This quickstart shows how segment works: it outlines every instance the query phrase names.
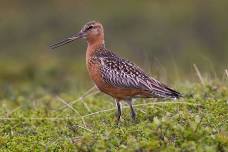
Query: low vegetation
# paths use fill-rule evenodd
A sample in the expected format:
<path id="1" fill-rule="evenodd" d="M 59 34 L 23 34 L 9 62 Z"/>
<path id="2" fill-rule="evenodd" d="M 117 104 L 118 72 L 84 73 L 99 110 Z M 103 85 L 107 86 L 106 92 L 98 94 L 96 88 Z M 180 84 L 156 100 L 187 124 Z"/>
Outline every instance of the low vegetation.
<path id="1" fill-rule="evenodd" d="M 198 83 L 177 85 L 178 90 L 185 94 L 184 98 L 175 101 L 167 100 L 140 99 L 135 101 L 135 105 L 137 112 L 137 122 L 132 122 L 129 113 L 129 109 L 125 104 L 121 123 L 117 125 L 115 119 L 115 108 L 112 99 L 95 91 L 88 92 L 86 95 L 80 98 L 83 92 L 77 93 L 79 98 L 75 100 L 76 96 L 70 93 L 78 91 L 69 89 L 69 94 L 65 93 L 56 94 L 48 93 L 41 89 L 34 91 L 29 89 L 14 96 L 10 93 L 1 100 L 2 105 L 0 109 L 1 118 L 0 119 L 0 147 L 1 151 L 73 151 L 101 151 L 105 150 L 114 151 L 207 151 L 228 151 L 228 88 L 226 83 L 211 82 L 203 85 Z"/>

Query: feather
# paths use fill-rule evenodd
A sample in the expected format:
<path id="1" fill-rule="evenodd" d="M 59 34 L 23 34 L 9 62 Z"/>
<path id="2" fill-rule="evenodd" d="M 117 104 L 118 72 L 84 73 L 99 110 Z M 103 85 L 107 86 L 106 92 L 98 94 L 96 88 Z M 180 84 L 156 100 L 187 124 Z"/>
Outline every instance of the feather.
<path id="1" fill-rule="evenodd" d="M 144 73 L 144 71 L 136 65 L 127 60 L 121 58 L 116 55 L 110 51 L 108 50 L 97 50 L 95 55 L 100 63 L 100 69 L 102 76 L 103 80 L 107 83 L 113 86 L 121 88 L 130 88 L 139 89 L 143 91 L 145 91 L 153 97 L 161 97 L 165 98 L 169 97 L 174 98 L 178 98 L 182 95 L 180 93 L 168 87 L 162 83 Z"/>

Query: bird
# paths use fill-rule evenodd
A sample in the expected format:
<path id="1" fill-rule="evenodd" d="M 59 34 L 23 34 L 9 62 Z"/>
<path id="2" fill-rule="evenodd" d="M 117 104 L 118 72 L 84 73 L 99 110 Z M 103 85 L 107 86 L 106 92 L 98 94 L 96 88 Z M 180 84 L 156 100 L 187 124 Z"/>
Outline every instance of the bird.
<path id="1" fill-rule="evenodd" d="M 98 21 L 89 21 L 81 28 L 80 32 L 75 33 L 67 37 L 62 40 L 48 46 L 52 49 L 54 49 L 71 42 L 77 39 L 86 39 L 87 43 L 86 56 L 86 66 L 90 77 L 100 91 L 114 98 L 117 110 L 116 111 L 117 124 L 119 122 L 122 114 L 122 105 L 123 101 L 129 105 L 130 109 L 130 113 L 132 120 L 136 120 L 136 112 L 133 106 L 132 100 L 135 98 L 165 98 L 176 99 L 182 97 L 181 93 L 170 88 L 166 85 L 147 74 L 138 66 L 132 62 L 119 56 L 110 50 L 105 47 L 104 30 L 103 25 Z"/>

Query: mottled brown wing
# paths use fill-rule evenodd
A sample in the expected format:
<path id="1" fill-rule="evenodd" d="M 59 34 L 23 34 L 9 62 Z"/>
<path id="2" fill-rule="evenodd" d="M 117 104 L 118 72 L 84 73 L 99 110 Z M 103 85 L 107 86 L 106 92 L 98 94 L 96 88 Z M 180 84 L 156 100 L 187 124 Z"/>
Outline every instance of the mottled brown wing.
<path id="1" fill-rule="evenodd" d="M 132 63 L 126 60 L 116 57 L 100 57 L 101 65 L 102 78 L 109 84 L 117 87 L 124 88 L 134 88 L 144 90 L 151 94 L 152 98 L 153 96 L 168 97 L 179 97 L 179 93 L 167 87 L 163 84 L 156 80 L 146 75 L 139 67 Z"/>
<path id="2" fill-rule="evenodd" d="M 139 85 L 139 84 L 136 78 L 132 72 L 132 70 L 130 71 L 133 67 L 131 64 L 127 63 L 128 64 L 118 61 L 120 60 L 116 60 L 116 58 L 104 58 L 101 60 L 102 65 L 101 70 L 103 79 L 108 83 L 114 86 L 122 88 L 140 88 Z"/>

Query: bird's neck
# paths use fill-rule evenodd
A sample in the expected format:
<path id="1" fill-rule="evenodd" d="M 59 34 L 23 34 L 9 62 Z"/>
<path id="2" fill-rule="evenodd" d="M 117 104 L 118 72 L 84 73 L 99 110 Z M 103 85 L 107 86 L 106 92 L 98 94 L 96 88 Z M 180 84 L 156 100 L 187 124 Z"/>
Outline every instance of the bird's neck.
<path id="1" fill-rule="evenodd" d="M 95 38 L 88 38 L 87 41 L 87 45 L 88 43 L 87 48 L 86 56 L 88 57 L 94 54 L 96 50 L 97 52 L 98 48 L 105 47 L 104 39 L 104 35 L 102 33 L 101 35 Z"/>
<path id="2" fill-rule="evenodd" d="M 105 45 L 104 42 L 104 38 L 100 38 L 98 39 L 87 39 L 88 47 L 87 45 L 86 57 L 86 61 L 87 69 L 90 71 L 92 67 L 91 61 L 93 57 L 96 53 L 96 51 L 100 50 L 104 50 L 102 48 L 106 47 L 103 45 Z"/>

